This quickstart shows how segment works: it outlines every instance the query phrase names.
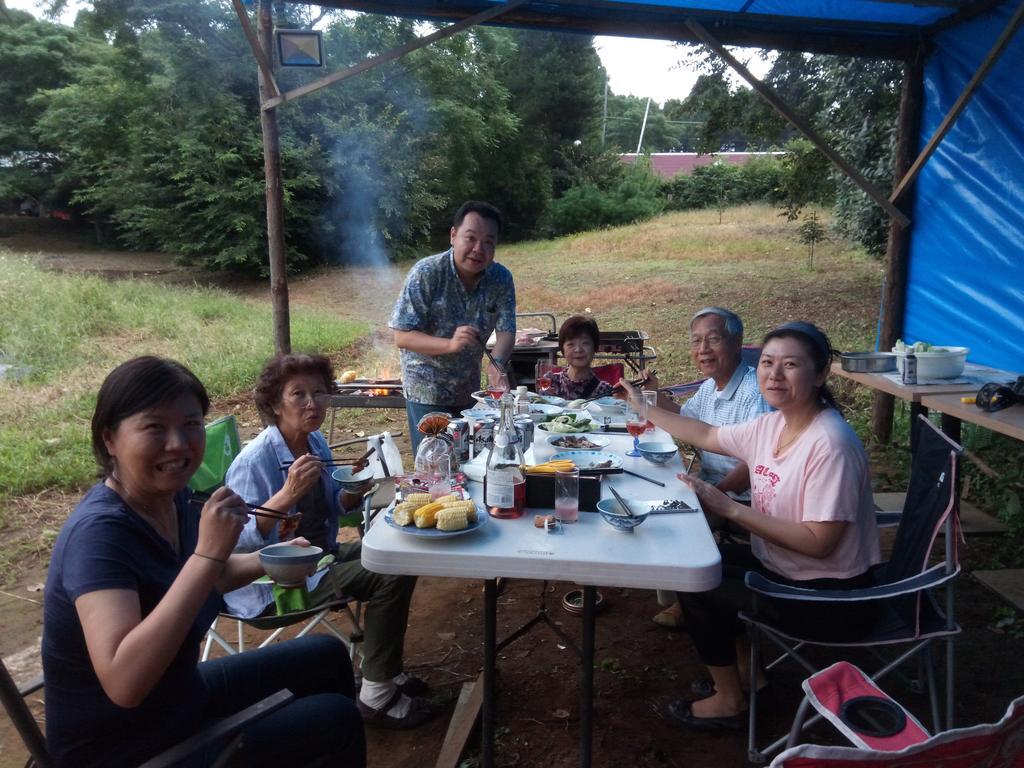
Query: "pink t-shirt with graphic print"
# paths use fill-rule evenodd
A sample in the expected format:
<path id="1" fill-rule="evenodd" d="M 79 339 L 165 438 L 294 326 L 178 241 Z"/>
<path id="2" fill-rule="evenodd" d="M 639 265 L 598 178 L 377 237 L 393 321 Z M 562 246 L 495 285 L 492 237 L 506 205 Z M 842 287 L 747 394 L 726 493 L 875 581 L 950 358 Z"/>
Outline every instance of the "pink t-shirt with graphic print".
<path id="1" fill-rule="evenodd" d="M 753 554 L 768 568 L 790 579 L 847 578 L 859 575 L 881 560 L 867 457 L 859 438 L 836 410 L 829 408 L 820 412 L 800 436 L 777 457 L 772 454 L 786 423 L 781 412 L 768 413 L 750 422 L 718 428 L 719 441 L 725 452 L 744 461 L 750 470 L 752 508 L 760 513 L 779 519 L 797 522 L 848 521 L 843 535 L 833 552 L 825 558 L 817 558 L 795 552 L 752 535 L 751 540 Z"/>

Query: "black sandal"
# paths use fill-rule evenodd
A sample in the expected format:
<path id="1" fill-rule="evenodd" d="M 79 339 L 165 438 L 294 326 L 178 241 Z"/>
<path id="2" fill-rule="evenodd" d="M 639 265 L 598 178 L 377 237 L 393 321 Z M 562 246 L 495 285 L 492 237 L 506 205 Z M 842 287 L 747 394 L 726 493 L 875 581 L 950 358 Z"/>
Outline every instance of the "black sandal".
<path id="1" fill-rule="evenodd" d="M 356 699 L 357 707 L 366 725 L 395 730 L 408 730 L 418 727 L 430 719 L 434 713 L 425 699 L 418 697 L 411 697 L 409 709 L 404 717 L 395 717 L 388 714 L 389 710 L 397 703 L 403 694 L 401 690 L 397 688 L 388 701 L 380 708 L 374 708 L 364 703 L 361 699 Z"/>

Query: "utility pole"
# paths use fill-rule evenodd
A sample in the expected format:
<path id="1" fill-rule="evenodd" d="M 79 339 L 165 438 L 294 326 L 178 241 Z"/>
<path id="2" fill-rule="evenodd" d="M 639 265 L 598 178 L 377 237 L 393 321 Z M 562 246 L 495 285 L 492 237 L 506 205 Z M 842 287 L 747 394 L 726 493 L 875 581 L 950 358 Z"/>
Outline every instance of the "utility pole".
<path id="1" fill-rule="evenodd" d="M 608 102 L 609 80 L 606 73 L 606 77 L 604 87 L 603 112 L 602 127 L 602 134 L 601 141 L 602 147 L 605 145 L 608 114 Z"/>
<path id="2" fill-rule="evenodd" d="M 636 153 L 638 155 L 640 154 L 643 138 L 649 113 L 649 109 L 651 104 L 651 97 L 648 97 L 644 115 L 639 138 Z"/>

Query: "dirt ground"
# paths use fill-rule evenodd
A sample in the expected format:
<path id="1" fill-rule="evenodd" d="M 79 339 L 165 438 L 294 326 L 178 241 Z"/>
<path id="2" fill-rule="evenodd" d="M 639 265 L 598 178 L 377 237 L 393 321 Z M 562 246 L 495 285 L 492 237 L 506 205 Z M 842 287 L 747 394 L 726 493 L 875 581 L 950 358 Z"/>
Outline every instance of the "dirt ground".
<path id="1" fill-rule="evenodd" d="M 693 734 L 680 729 L 668 716 L 669 701 L 687 695 L 689 682 L 703 675 L 688 633 L 663 629 L 650 622 L 658 607 L 652 591 L 601 588 L 605 604 L 598 618 L 595 659 L 594 766 L 611 768 L 656 766 L 705 768 L 746 765 L 745 734 Z M 482 582 L 422 577 L 413 600 L 406 646 L 406 667 L 430 682 L 438 712 L 433 722 L 410 733 L 369 731 L 370 765 L 379 768 L 409 768 L 434 764 L 462 683 L 476 679 L 482 664 Z M 497 758 L 499 766 L 559 768 L 578 764 L 579 662 L 573 652 L 541 625 L 500 653 Z M 998 720 L 1010 700 L 1024 691 L 1024 641 L 1017 622 L 1010 634 L 995 628 L 996 619 L 1007 610 L 1006 604 L 969 576 L 970 569 L 988 567 L 996 541 L 972 538 L 965 549 L 966 574 L 957 581 L 958 618 L 965 630 L 957 644 L 957 720 L 962 725 Z M 37 671 L 45 563 L 30 561 L 0 593 L 3 616 L 0 651 L 17 679 L 25 679 Z M 142 276 L 175 282 L 206 279 L 195 271 L 172 266 L 163 255 L 131 254 L 98 250 L 84 239 L 77 245 L 44 243 L 16 233 L 0 240 L 3 246 L 47 250 L 43 262 L 56 269 L 86 269 L 111 277 Z M 499 599 L 498 634 L 502 638 L 537 613 L 542 595 L 552 616 L 571 636 L 580 637 L 580 619 L 560 608 L 561 597 L 573 584 L 514 580 Z M 346 301 L 383 276 L 368 272 L 342 281 L 327 274 L 292 282 L 293 302 L 356 308 Z M 785 732 L 796 707 L 801 673 L 790 664 L 772 675 L 777 701 L 765 710 L 759 728 L 772 739 Z M 404 427 L 404 413 L 393 411 L 348 411 L 344 423 L 349 434 Z M 8 719 L 0 719 L 0 768 L 24 765 L 25 752 Z M 52 492 L 34 498 L 41 519 L 67 513 L 78 495 Z M 925 701 L 892 680 L 886 687 L 927 722 Z M 236 411 L 249 434 L 259 427 L 253 411 L 243 402 L 214 404 L 220 412 Z M 264 284 L 231 282 L 217 276 L 211 280 L 251 296 L 267 290 Z M 479 753 L 479 740 L 474 736 L 464 757 L 474 766 Z M 828 729 L 819 727 L 811 737 L 820 741 L 835 741 Z M 401 279 L 398 271 L 389 271 L 382 277 L 390 285 Z M 42 718 L 42 699 L 35 695 L 31 708 Z"/>

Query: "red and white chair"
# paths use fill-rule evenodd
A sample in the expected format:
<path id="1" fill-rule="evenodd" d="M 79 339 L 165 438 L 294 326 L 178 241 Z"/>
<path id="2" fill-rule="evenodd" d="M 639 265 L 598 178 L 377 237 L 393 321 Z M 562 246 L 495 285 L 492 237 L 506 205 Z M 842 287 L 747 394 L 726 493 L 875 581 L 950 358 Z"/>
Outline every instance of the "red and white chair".
<path id="1" fill-rule="evenodd" d="M 1024 768 L 1024 696 L 1016 698 L 998 723 L 955 729 L 932 736 L 915 717 L 883 691 L 859 668 L 847 662 L 838 662 L 807 679 L 802 684 L 805 694 L 791 731 L 786 749 L 772 761 L 770 768 L 933 768 L 974 768 L 981 766 L 1004 768 Z M 851 747 L 826 746 L 805 744 L 793 747 L 800 734 L 812 706 L 855 746 Z"/>

